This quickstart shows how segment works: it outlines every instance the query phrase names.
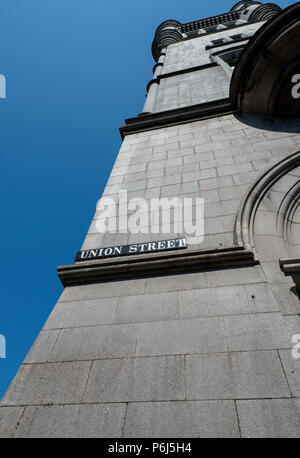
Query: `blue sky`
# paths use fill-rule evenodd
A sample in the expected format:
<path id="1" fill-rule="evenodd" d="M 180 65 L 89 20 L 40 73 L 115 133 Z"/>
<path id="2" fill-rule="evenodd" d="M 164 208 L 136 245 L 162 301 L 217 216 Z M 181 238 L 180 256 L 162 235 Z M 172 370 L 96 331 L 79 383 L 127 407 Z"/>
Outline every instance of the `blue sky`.
<path id="1" fill-rule="evenodd" d="M 186 22 L 229 11 L 234 4 L 233 0 L 202 2 L 195 0 L 153 0 L 149 2 L 142 0 L 7 0 L 0 2 L 0 74 L 5 75 L 7 82 L 7 98 L 0 100 L 1 214 L 1 299 L 0 332 L 7 339 L 7 359 L 0 359 L 0 399 L 26 355 L 62 291 L 62 287 L 56 273 L 56 266 L 72 263 L 76 253 L 80 248 L 121 144 L 118 128 L 126 118 L 136 116 L 142 109 L 145 99 L 146 84 L 151 79 L 154 62 L 151 55 L 151 44 L 156 27 L 167 18 Z M 294 2 L 278 1 L 282 8 Z"/>

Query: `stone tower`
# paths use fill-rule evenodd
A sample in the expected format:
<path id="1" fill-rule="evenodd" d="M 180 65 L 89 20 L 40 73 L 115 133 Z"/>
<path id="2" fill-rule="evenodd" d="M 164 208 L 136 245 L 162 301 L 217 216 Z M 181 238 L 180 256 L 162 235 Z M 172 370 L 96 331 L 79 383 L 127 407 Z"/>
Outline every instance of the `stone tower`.
<path id="1" fill-rule="evenodd" d="M 0 435 L 7 437 L 300 437 L 300 362 L 297 336 L 300 332 L 300 121 L 300 3 L 283 10 L 274 4 L 240 0 L 228 13 L 183 24 L 174 20 L 165 21 L 157 28 L 152 47 L 155 63 L 143 112 L 120 127 L 123 143 L 91 226 L 74 264 L 57 268 L 65 289 L 2 401 L 0 408 Z M 104 201 L 114 223 L 114 204 L 125 195 L 129 201 L 137 197 L 143 199 L 144 216 L 140 218 L 147 222 L 149 203 L 156 199 L 189 199 L 193 208 L 197 198 L 204 198 L 204 233 L 193 234 L 184 227 L 177 229 L 175 211 L 169 233 L 162 229 L 161 219 L 149 232 L 146 226 L 136 233 L 127 229 L 126 218 L 132 214 L 133 207 L 117 214 L 118 231 L 100 232 Z M 203 218 L 202 212 L 190 218 L 194 225 Z"/>

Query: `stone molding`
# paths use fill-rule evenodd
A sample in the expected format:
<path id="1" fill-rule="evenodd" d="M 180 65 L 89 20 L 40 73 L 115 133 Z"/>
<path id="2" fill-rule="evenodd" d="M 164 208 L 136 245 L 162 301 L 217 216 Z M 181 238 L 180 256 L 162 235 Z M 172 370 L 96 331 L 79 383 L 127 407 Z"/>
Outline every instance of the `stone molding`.
<path id="1" fill-rule="evenodd" d="M 160 275 L 172 275 L 180 273 L 199 272 L 203 271 L 237 267 L 253 266 L 259 263 L 254 258 L 253 253 L 240 247 L 232 247 L 232 248 L 209 250 L 187 250 L 183 252 L 169 253 L 160 253 L 131 256 L 86 262 L 80 262 L 72 265 L 60 266 L 57 269 L 58 275 L 64 287 L 117 280 L 130 279 Z"/>
<path id="2" fill-rule="evenodd" d="M 285 276 L 291 276 L 296 286 L 297 292 L 300 300 L 300 258 L 287 258 L 285 259 L 280 259 L 279 261 L 280 267 L 282 272 L 284 272 Z"/>
<path id="3" fill-rule="evenodd" d="M 147 93 L 148 93 L 151 86 L 154 83 L 160 84 L 160 81 L 163 79 L 169 78 L 177 76 L 184 74 L 193 72 L 204 69 L 216 67 L 218 65 L 214 62 L 211 62 L 211 63 L 203 65 L 192 67 L 187 68 L 172 72 L 160 74 L 155 78 L 150 80 L 147 85 Z M 154 65 L 153 74 L 158 65 L 159 66 L 164 66 L 162 65 L 164 64 L 161 63 Z"/>
<path id="4" fill-rule="evenodd" d="M 211 117 L 220 116 L 234 113 L 236 111 L 228 98 L 219 100 L 195 105 L 194 105 L 166 111 L 157 113 L 147 114 L 144 113 L 140 116 L 126 120 L 126 125 L 120 127 L 119 130 L 123 140 L 126 135 L 151 130 L 176 125 L 182 124 L 203 119 L 207 119 Z"/>
<path id="5" fill-rule="evenodd" d="M 226 24 L 226 22 L 231 22 L 236 20 L 239 19 L 239 13 L 234 11 L 226 13 L 225 13 L 206 18 L 186 23 L 180 25 L 179 28 L 182 33 L 187 33 L 199 30 L 205 28 L 218 25 L 221 24 Z"/>

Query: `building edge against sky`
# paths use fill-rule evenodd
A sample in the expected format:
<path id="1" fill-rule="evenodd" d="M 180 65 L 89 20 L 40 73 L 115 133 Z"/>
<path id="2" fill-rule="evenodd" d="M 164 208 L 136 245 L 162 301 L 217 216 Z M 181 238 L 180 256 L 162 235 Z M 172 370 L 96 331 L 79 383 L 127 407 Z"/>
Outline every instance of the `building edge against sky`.
<path id="1" fill-rule="evenodd" d="M 204 199 L 204 234 L 196 238 L 186 231 L 163 233 L 159 222 L 157 231 L 104 233 L 98 232 L 99 212 L 95 215 L 80 251 L 87 253 L 107 247 L 144 245 L 151 248 L 143 253 L 77 261 L 72 265 L 58 267 L 58 274 L 65 289 L 0 404 L 0 436 L 7 437 L 300 437 L 300 360 L 295 357 L 293 336 L 300 334 L 300 128 L 299 124 L 300 102 L 296 86 L 300 72 L 300 2 L 284 10 L 272 3 L 240 1 L 226 13 L 184 24 L 174 20 L 165 21 L 157 28 L 152 46 L 155 63 L 143 111 L 120 128 L 123 143 L 102 197 L 117 200 L 125 189 L 128 199 L 139 197 L 148 202 L 156 198 Z"/>

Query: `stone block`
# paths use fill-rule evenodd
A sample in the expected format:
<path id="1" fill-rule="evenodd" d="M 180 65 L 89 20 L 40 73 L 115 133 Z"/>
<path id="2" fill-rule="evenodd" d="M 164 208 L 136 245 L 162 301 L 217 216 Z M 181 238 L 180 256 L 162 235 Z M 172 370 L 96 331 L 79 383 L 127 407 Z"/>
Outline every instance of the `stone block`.
<path id="1" fill-rule="evenodd" d="M 15 437 L 22 438 L 117 438 L 122 436 L 122 431 L 126 409 L 126 404 L 107 404 L 56 405 L 54 406 L 27 406 Z"/>
<path id="2" fill-rule="evenodd" d="M 230 438 L 234 438 L 239 437 L 239 432 L 234 402 L 232 401 L 202 401 L 200 402 L 179 401 L 175 402 L 167 402 L 129 403 L 125 422 L 124 437 L 142 438 L 146 437 L 157 438 L 215 438 L 219 437 Z"/>
<path id="3" fill-rule="evenodd" d="M 237 186 L 247 184 L 249 188 L 249 184 L 254 182 L 259 175 L 261 173 L 258 171 L 252 171 L 248 172 L 244 172 L 233 175 L 234 182 Z"/>
<path id="4" fill-rule="evenodd" d="M 204 224 L 205 230 L 205 234 L 222 234 L 228 232 L 233 231 L 235 219 L 235 215 L 234 214 L 232 215 L 228 215 L 211 218 L 206 218 Z"/>
<path id="5" fill-rule="evenodd" d="M 244 288 L 240 286 L 233 286 L 229 287 L 210 289 L 204 289 L 178 292 L 179 308 L 179 318 L 189 318 L 205 316 L 210 316 L 235 315 L 249 313 L 250 311 L 246 294 Z"/>
<path id="6" fill-rule="evenodd" d="M 84 393 L 90 369 L 91 362 L 86 361 L 80 362 L 47 363 L 39 364 L 29 364 L 23 365 L 20 369 L 2 401 L 2 405 L 20 405 L 53 404 L 76 403 L 80 402 Z"/>
<path id="7" fill-rule="evenodd" d="M 24 362 L 27 363 L 46 362 L 50 356 L 51 352 L 59 334 L 59 330 L 42 330 L 36 340 L 26 358 Z"/>
<path id="8" fill-rule="evenodd" d="M 221 189 L 225 188 L 225 187 L 233 185 L 233 180 L 231 176 L 227 176 L 223 177 L 216 178 L 201 180 L 200 183 L 200 190 L 202 191 L 206 190 Z"/>
<path id="9" fill-rule="evenodd" d="M 115 402 L 173 400 L 185 400 L 185 362 L 183 356 L 162 356 L 162 357 L 115 359 L 98 361 L 94 361 L 90 375 L 84 398 L 84 402 Z"/>
<path id="10" fill-rule="evenodd" d="M 242 438 L 299 438 L 300 434 L 300 406 L 298 402 L 293 399 L 266 399 L 264 400 L 243 400 L 237 401 L 237 408 Z"/>
<path id="11" fill-rule="evenodd" d="M 121 323 L 130 322 L 156 321 L 177 319 L 177 315 L 178 301 L 176 292 L 169 292 L 171 293 L 149 294 L 118 298 L 115 322 Z"/>
<path id="12" fill-rule="evenodd" d="M 225 165 L 229 165 L 233 164 L 233 158 L 230 156 L 224 158 L 204 161 L 200 163 L 200 164 L 201 169 L 208 169 L 210 168 L 221 167 Z"/>
<path id="13" fill-rule="evenodd" d="M 222 270 L 210 271 L 206 273 L 207 278 L 209 287 L 214 288 L 218 286 L 222 286 L 239 285 L 264 282 L 265 280 L 262 274 L 261 270 L 259 266 L 254 267 L 230 268 Z"/>
<path id="14" fill-rule="evenodd" d="M 300 348 L 294 353 L 297 353 L 298 357 L 297 359 L 293 357 L 291 350 L 282 350 L 279 352 L 285 373 L 292 393 L 293 397 L 300 397 Z M 298 333 L 300 336 L 300 328 L 298 328 Z M 299 338 L 298 342 L 300 341 Z M 291 337 L 292 339 L 292 334 Z"/>
<path id="15" fill-rule="evenodd" d="M 194 172 L 191 172 L 183 173 L 183 182 L 202 180 L 203 180 L 216 177 L 217 175 L 216 171 L 213 167 L 212 169 L 207 169 Z"/>
<path id="16" fill-rule="evenodd" d="M 290 336 L 286 325 L 281 314 L 279 313 L 256 313 L 258 314 L 234 316 L 228 316 L 224 318 L 227 338 L 230 351 L 262 350 L 275 349 L 283 349 L 290 348 L 291 346 Z"/>
<path id="17" fill-rule="evenodd" d="M 18 423 L 24 411 L 24 407 L 0 407 L 0 438 L 9 438 L 14 437 L 15 431 Z"/>
<path id="18" fill-rule="evenodd" d="M 234 200 L 239 200 L 240 205 L 242 202 L 242 200 L 246 193 L 248 189 L 248 185 L 240 185 L 238 186 L 231 186 L 225 187 L 220 190 L 220 195 L 221 201 L 227 201 L 231 202 L 234 198 Z M 235 207 L 237 213 L 237 211 L 239 207 Z"/>
<path id="19" fill-rule="evenodd" d="M 170 292 L 175 291 L 204 288 L 208 287 L 207 277 L 207 273 L 202 272 L 200 273 L 195 273 L 181 274 L 159 277 L 154 277 L 146 279 L 146 293 Z"/>
<path id="20" fill-rule="evenodd" d="M 284 397 L 291 397 L 290 392 L 282 369 L 280 360 L 276 351 L 255 351 L 253 352 L 236 352 L 228 354 L 187 356 L 186 368 L 187 394 L 187 399 L 234 399 Z"/>
<path id="21" fill-rule="evenodd" d="M 217 168 L 218 174 L 219 176 L 232 175 L 239 174 L 237 173 L 249 172 L 253 170 L 252 166 L 250 162 L 246 162 L 246 163 L 230 165 L 225 165 Z"/>
<path id="22" fill-rule="evenodd" d="M 106 298 L 104 299 L 87 300 L 67 302 L 60 302 L 56 305 L 44 327 L 46 329 L 58 329 L 76 327 L 93 326 L 113 323 L 115 322 L 117 298 Z"/>
<path id="23" fill-rule="evenodd" d="M 227 348 L 222 319 L 220 318 L 195 318 L 176 321 L 168 321 L 148 323 L 141 324 L 138 336 L 136 354 L 140 356 L 169 355 L 192 353 L 201 353 L 224 352 Z"/>
<path id="24" fill-rule="evenodd" d="M 67 287 L 62 294 L 59 301 L 62 302 L 73 301 L 90 300 L 102 298 L 113 297 L 117 297 L 126 295 L 130 295 L 143 294 L 145 290 L 145 285 L 146 281 L 143 279 L 136 280 L 129 280 L 110 282 L 80 286 Z"/>
<path id="25" fill-rule="evenodd" d="M 123 324 L 119 325 L 109 325 L 74 328 L 66 329 L 62 330 L 51 354 L 50 361 L 73 361 L 97 359 L 125 357 L 133 356 L 135 351 L 138 325 L 132 324 Z"/>
<path id="26" fill-rule="evenodd" d="M 248 299 L 251 312 L 252 313 L 268 312 L 281 311 L 277 301 L 274 296 L 270 287 L 265 283 L 261 283 L 259 284 L 253 284 L 245 285 L 245 288 Z"/>

